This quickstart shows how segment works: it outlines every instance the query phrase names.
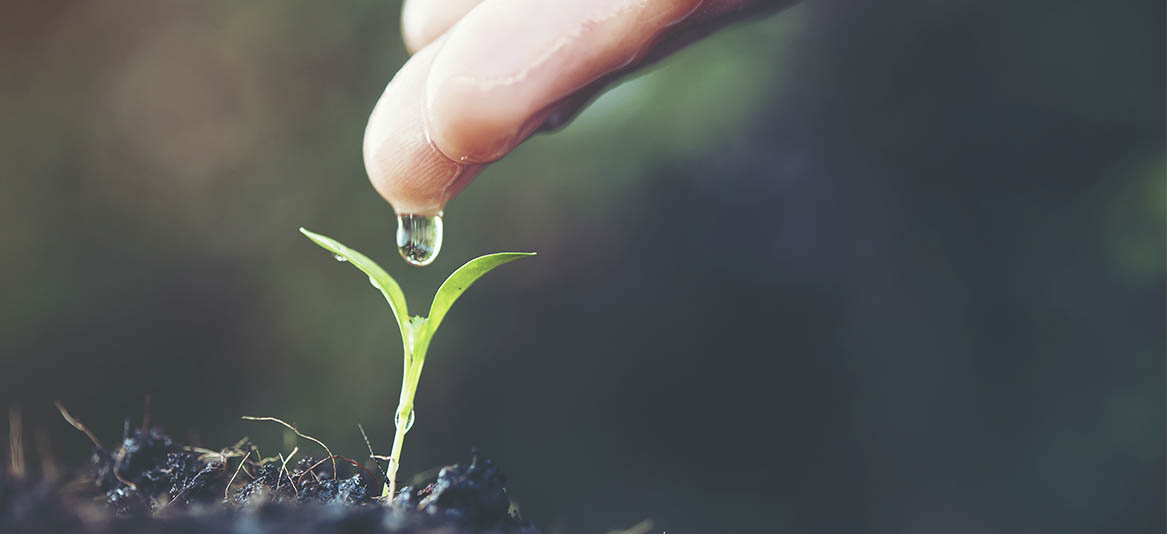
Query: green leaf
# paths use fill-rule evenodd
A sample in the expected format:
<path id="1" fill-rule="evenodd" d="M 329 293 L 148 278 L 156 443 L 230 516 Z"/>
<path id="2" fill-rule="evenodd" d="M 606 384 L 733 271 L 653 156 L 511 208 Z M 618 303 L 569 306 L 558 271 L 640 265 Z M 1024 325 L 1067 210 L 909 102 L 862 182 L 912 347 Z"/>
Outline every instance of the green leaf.
<path id="1" fill-rule="evenodd" d="M 501 265 L 535 254 L 531 253 L 498 253 L 486 255 L 470 261 L 451 274 L 437 291 L 430 309 L 430 318 L 409 317 L 405 299 L 400 287 L 380 266 L 362 254 L 328 237 L 299 228 L 302 233 L 320 246 L 333 253 L 337 259 L 351 263 L 369 277 L 370 282 L 382 292 L 393 311 L 402 335 L 405 365 L 402 381 L 402 388 L 397 411 L 398 417 L 405 417 L 409 423 L 397 426 L 386 479 L 393 480 L 399 464 L 404 437 L 413 419 L 413 403 L 428 347 L 433 335 L 451 306 L 473 283 L 486 273 Z M 386 482 L 382 496 L 392 495 L 393 483 Z"/>
<path id="2" fill-rule="evenodd" d="M 486 255 L 473 259 L 458 269 L 448 277 L 438 290 L 431 305 L 428 321 L 428 333 L 431 337 L 448 311 L 453 304 L 475 281 L 488 272 L 499 266 L 525 257 L 534 256 L 536 253 L 521 253 L 506 252 Z"/>
<path id="3" fill-rule="evenodd" d="M 404 295 L 399 285 L 387 272 L 369 258 L 360 253 L 329 237 L 314 233 L 301 227 L 299 231 L 317 244 L 339 257 L 343 258 L 367 275 L 371 283 L 380 290 L 388 302 L 395 316 L 403 335 L 407 335 L 410 320 Z"/>

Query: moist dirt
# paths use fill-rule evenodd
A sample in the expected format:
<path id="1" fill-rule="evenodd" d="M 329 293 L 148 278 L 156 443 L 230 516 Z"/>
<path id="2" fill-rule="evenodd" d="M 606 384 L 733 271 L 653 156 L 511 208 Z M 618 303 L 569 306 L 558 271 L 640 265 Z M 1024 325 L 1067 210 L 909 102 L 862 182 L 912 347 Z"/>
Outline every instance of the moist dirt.
<path id="1" fill-rule="evenodd" d="M 371 458 L 362 462 L 341 456 L 261 457 L 257 447 L 246 440 L 217 451 L 181 445 L 159 427 L 131 428 L 127 422 L 120 444 L 111 450 L 94 443 L 92 456 L 80 475 L 68 480 L 52 482 L 13 475 L 6 468 L 0 476 L 0 532 L 121 533 L 193 533 L 214 532 L 265 533 L 536 534 L 540 531 L 513 511 L 505 489 L 506 478 L 493 462 L 474 451 L 468 463 L 443 467 L 435 478 L 419 485 L 402 487 L 392 500 L 381 498 L 384 470 Z"/>

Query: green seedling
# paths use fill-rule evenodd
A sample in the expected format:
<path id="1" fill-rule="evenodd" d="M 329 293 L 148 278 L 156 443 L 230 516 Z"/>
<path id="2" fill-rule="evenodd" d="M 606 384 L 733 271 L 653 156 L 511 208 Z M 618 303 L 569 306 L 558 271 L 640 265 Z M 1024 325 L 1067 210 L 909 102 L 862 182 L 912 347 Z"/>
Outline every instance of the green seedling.
<path id="1" fill-rule="evenodd" d="M 381 291 L 388 303 L 400 328 L 404 351 L 404 368 L 400 398 L 394 421 L 396 429 L 382 496 L 389 497 L 396 493 L 396 475 L 399 466 L 404 437 L 414 422 L 414 399 L 427 350 L 434 334 L 452 305 L 477 279 L 500 265 L 533 255 L 534 253 L 495 253 L 473 259 L 452 273 L 438 289 L 432 302 L 428 317 L 415 316 L 410 317 L 403 292 L 395 280 L 383 269 L 364 255 L 328 237 L 300 228 L 301 233 L 333 254 L 337 260 L 346 261 L 367 275 L 371 284 Z"/>

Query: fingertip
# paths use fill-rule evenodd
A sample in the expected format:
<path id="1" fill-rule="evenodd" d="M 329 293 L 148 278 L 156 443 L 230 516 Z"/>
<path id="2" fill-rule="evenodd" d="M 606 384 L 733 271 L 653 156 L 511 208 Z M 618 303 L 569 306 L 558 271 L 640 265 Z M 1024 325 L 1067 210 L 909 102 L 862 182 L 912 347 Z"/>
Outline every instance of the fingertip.
<path id="1" fill-rule="evenodd" d="M 401 22 L 403 39 L 407 49 L 412 55 L 440 37 L 452 27 L 468 12 L 481 2 L 481 0 L 406 0 L 403 4 Z"/>
<path id="2" fill-rule="evenodd" d="M 365 165 L 370 181 L 376 190 L 400 213 L 427 215 L 439 215 L 448 201 L 480 171 L 480 166 L 454 161 L 435 148 L 426 133 L 422 113 L 422 98 L 425 76 L 438 43 L 434 43 L 413 56 L 389 83 L 370 116 L 365 132 L 363 150 Z"/>

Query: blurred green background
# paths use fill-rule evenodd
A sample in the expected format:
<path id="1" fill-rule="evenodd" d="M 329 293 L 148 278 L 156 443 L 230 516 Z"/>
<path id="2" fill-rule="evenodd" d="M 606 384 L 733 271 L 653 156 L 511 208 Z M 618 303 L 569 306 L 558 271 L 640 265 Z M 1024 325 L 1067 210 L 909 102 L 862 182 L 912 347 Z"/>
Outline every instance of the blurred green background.
<path id="1" fill-rule="evenodd" d="M 667 532 L 899 532 L 1164 531 L 1165 290 L 1164 2 L 910 0 L 861 6 L 839 0 L 811 2 L 720 33 L 604 95 L 563 132 L 537 137 L 488 171 L 447 209 L 445 250 L 428 270 L 406 268 L 393 251 L 393 213 L 366 181 L 360 150 L 365 120 L 385 84 L 404 61 L 397 2 L 72 2 L 55 0 L 9 5 L 0 25 L 0 291 L 0 404 L 23 410 L 28 438 L 70 464 L 82 461 L 87 441 L 61 421 L 49 403 L 60 398 L 107 442 L 118 439 L 123 417 L 141 418 L 143 396 L 153 395 L 153 420 L 193 443 L 218 448 L 246 434 L 270 449 L 286 446 L 283 431 L 238 419 L 241 414 L 285 417 L 349 457 L 364 455 L 357 422 L 386 450 L 400 381 L 401 347 L 389 309 L 363 277 L 330 257 L 295 231 L 301 225 L 337 238 L 385 264 L 413 302 L 426 302 L 447 274 L 471 256 L 501 250 L 537 250 L 541 256 L 492 273 L 455 306 L 430 351 L 404 456 L 403 475 L 466 459 L 473 444 L 502 464 L 522 512 L 552 533 L 601 532 L 651 518 Z"/>

